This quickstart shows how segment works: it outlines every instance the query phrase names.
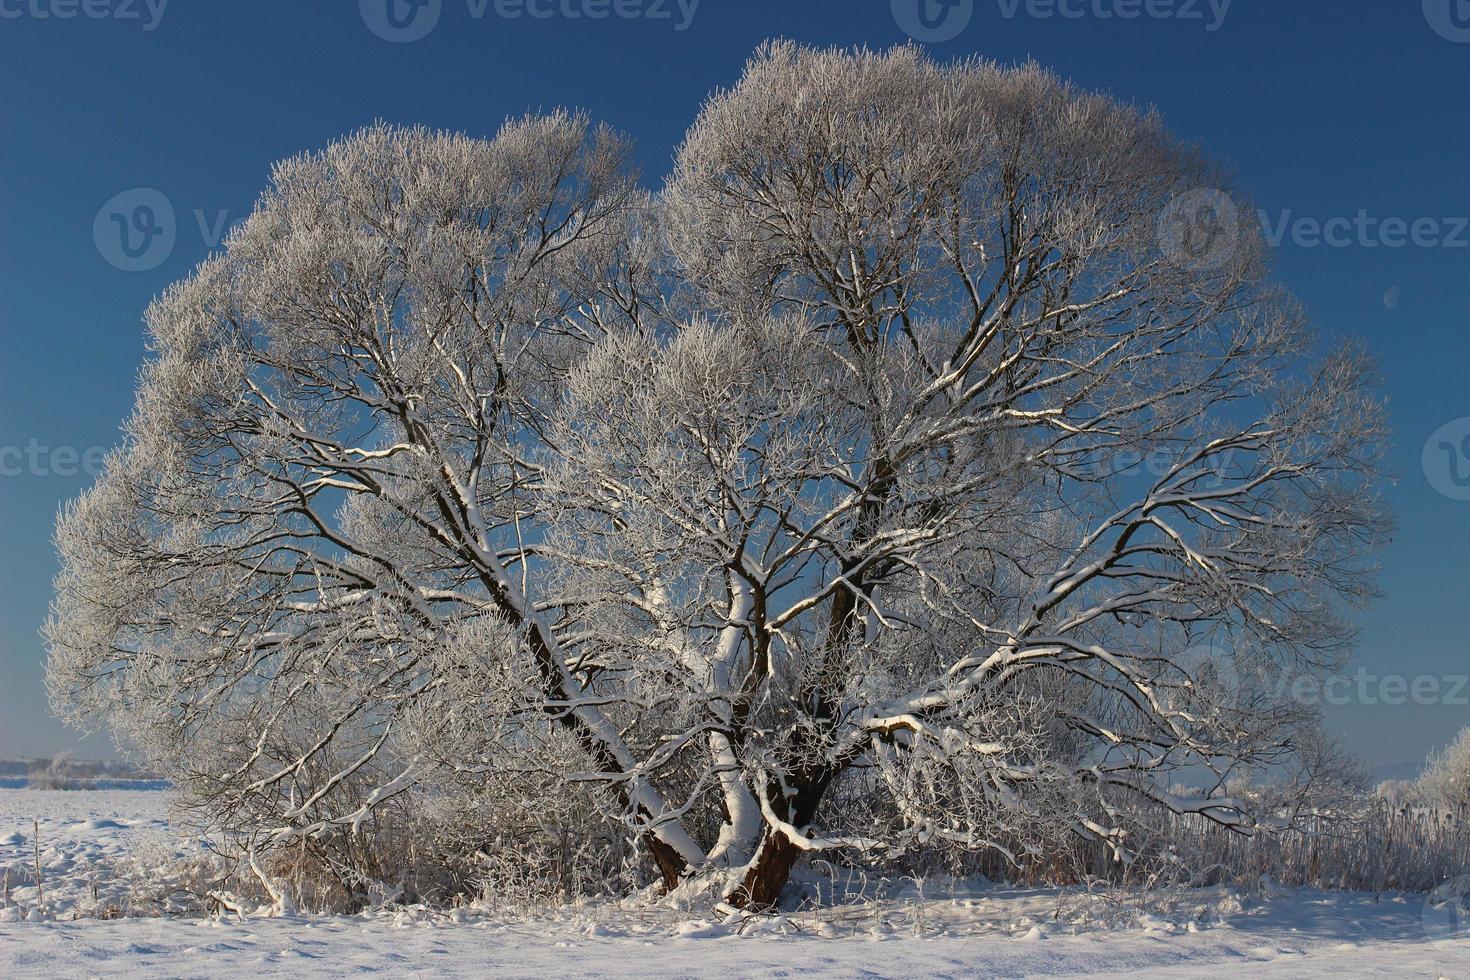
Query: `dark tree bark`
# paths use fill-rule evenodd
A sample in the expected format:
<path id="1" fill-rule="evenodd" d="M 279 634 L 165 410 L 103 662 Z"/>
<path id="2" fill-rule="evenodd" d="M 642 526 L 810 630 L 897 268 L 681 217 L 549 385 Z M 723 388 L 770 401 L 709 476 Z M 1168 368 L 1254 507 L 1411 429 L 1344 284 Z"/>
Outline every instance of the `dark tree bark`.
<path id="1" fill-rule="evenodd" d="M 780 895 L 804 850 L 783 832 L 767 823 L 764 827 L 754 858 L 742 881 L 726 899 L 734 907 L 755 911 L 772 911 L 778 907 Z M 767 790 L 771 805 L 782 818 L 798 829 L 806 827 L 814 820 L 820 802 L 836 776 L 846 767 L 848 760 L 839 760 L 822 768 L 796 773 L 794 780 L 797 791 L 788 798 L 782 798 L 777 785 L 771 785 Z"/>
<path id="2" fill-rule="evenodd" d="M 661 874 L 666 890 L 672 890 L 688 873 L 690 869 L 681 855 L 672 847 L 665 843 L 650 832 L 645 838 L 650 853 Z"/>
<path id="3" fill-rule="evenodd" d="M 764 830 L 753 862 L 740 884 L 727 900 L 733 906 L 755 912 L 773 911 L 778 905 L 780 895 L 801 852 L 800 848 L 783 833 L 768 826 Z"/>

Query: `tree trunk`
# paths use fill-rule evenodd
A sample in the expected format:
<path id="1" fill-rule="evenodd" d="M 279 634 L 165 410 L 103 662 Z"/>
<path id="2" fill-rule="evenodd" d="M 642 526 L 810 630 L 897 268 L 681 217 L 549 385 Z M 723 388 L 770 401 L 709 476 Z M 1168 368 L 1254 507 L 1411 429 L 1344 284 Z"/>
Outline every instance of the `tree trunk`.
<path id="1" fill-rule="evenodd" d="M 676 887 L 689 870 L 688 865 L 676 849 L 662 841 L 654 833 L 649 833 L 644 837 L 649 851 L 661 874 L 667 892 Z"/>
<path id="2" fill-rule="evenodd" d="M 765 823 L 754 857 L 740 884 L 726 899 L 731 905 L 752 911 L 771 911 L 777 907 L 779 897 L 795 864 L 802 854 L 802 849 L 781 831 Z M 784 798 L 779 795 L 780 786 L 768 786 L 768 795 L 776 799 L 772 806 L 796 827 L 806 827 L 815 817 L 822 797 L 845 763 L 829 764 L 823 767 L 795 774 L 792 781 L 797 787 L 796 792 Z"/>
<path id="3" fill-rule="evenodd" d="M 768 826 L 764 829 L 755 857 L 740 884 L 726 900 L 733 906 L 755 912 L 771 911 L 776 909 L 779 897 L 801 852 L 800 848 L 783 833 Z"/>

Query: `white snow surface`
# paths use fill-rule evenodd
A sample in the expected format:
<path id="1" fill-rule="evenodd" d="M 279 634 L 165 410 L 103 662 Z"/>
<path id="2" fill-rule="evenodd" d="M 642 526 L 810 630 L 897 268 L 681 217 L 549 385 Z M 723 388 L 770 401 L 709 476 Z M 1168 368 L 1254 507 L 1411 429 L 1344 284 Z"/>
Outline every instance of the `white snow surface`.
<path id="1" fill-rule="evenodd" d="M 472 908 L 446 913 L 418 907 L 388 907 L 353 916 L 126 917 L 136 911 L 170 905 L 169 868 L 196 848 L 169 833 L 164 792 L 0 790 L 0 876 L 8 876 L 8 897 L 0 896 L 0 978 L 77 976 L 250 977 L 364 974 L 484 977 L 707 977 L 1015 977 L 1021 976 L 1470 977 L 1470 924 L 1461 908 L 1412 895 L 1380 895 L 1265 886 L 1250 891 L 1210 888 L 1139 896 L 936 881 L 894 888 L 880 900 L 845 900 L 819 910 L 744 920 L 630 903 L 588 904 L 515 918 Z M 33 820 L 38 821 L 46 913 L 38 911 Z"/>

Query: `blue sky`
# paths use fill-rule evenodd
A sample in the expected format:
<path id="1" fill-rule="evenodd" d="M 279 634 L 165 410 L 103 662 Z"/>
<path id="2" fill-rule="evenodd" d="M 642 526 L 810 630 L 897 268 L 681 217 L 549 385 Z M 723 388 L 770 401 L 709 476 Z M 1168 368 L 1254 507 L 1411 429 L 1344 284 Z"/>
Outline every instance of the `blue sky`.
<path id="1" fill-rule="evenodd" d="M 505 116 L 563 105 L 581 107 L 636 137 L 648 183 L 659 183 L 680 137 L 709 90 L 732 82 L 759 41 L 777 35 L 817 44 L 888 46 L 919 34 L 940 59 L 977 53 L 1010 63 L 1032 58 L 1087 87 L 1161 108 L 1173 128 L 1235 165 L 1280 241 L 1277 273 L 1305 302 L 1322 330 L 1362 337 L 1381 362 L 1394 431 L 1390 500 L 1401 526 L 1384 559 L 1386 596 L 1366 613 L 1357 667 L 1330 692 L 1329 720 L 1383 774 L 1403 774 L 1470 721 L 1470 615 L 1465 573 L 1470 524 L 1470 362 L 1470 112 L 1470 0 L 891 0 L 412 0 L 203 0 L 0 0 L 0 421 L 0 757 L 43 754 L 68 746 L 89 757 L 109 753 L 105 738 L 78 744 L 46 711 L 39 635 L 55 567 L 49 537 L 57 508 L 86 485 L 88 464 L 116 440 L 146 348 L 139 316 L 149 299 L 201 259 L 262 190 L 271 163 L 379 119 L 491 135 Z"/>

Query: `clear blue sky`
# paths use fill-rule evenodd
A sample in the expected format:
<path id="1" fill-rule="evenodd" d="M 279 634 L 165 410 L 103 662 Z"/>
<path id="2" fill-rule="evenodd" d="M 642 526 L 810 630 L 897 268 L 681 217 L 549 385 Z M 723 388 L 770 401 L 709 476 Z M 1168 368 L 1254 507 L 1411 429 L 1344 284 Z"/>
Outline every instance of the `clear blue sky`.
<path id="1" fill-rule="evenodd" d="M 701 0 L 628 0 L 428 0 L 419 20 L 405 0 L 390 21 L 384 0 L 172 0 L 82 0 L 0 0 L 0 494 L 0 757 L 49 753 L 76 740 L 48 716 L 42 684 L 41 625 L 55 566 L 49 539 L 56 509 L 88 482 L 73 454 L 116 443 L 145 347 L 139 315 L 150 298 L 203 257 L 225 223 L 245 216 L 272 162 L 379 119 L 490 135 L 508 114 L 563 105 L 581 107 L 637 137 L 649 183 L 658 183 L 705 93 L 733 81 L 755 45 L 773 35 L 819 44 L 887 46 L 907 39 L 889 0 Z M 1470 666 L 1466 557 L 1470 552 L 1470 503 L 1452 478 L 1451 463 L 1470 473 L 1470 425 L 1438 435 L 1428 454 L 1438 493 L 1420 458 L 1431 433 L 1470 414 L 1470 231 L 1462 227 L 1470 209 L 1470 1 L 1441 0 L 1233 0 L 1166 0 L 959 0 L 930 49 L 941 59 L 977 53 L 1008 62 L 1033 58 L 1085 86 L 1160 107 L 1174 128 L 1234 164 L 1273 224 L 1290 222 L 1278 255 L 1279 276 L 1305 300 L 1321 328 L 1363 336 L 1381 361 L 1395 432 L 1391 500 L 1402 526 L 1385 559 L 1385 597 L 1366 615 L 1358 665 L 1374 675 L 1435 678 L 1438 704 L 1395 704 L 1398 690 L 1365 677 L 1341 689 L 1330 719 L 1383 774 L 1408 770 L 1470 720 L 1470 689 L 1454 690 Z M 152 187 L 174 211 L 174 237 L 142 238 L 140 230 L 168 227 L 158 198 L 116 194 Z M 1296 219 L 1339 220 L 1329 245 Z M 137 258 L 123 254 L 113 213 L 130 222 Z M 1418 222 L 1418 241 L 1390 247 L 1401 235 L 1389 219 Z M 438 20 L 420 40 L 394 44 L 375 34 L 421 34 L 437 8 Z M 76 747 L 80 755 L 107 755 L 109 746 L 96 738 Z"/>

